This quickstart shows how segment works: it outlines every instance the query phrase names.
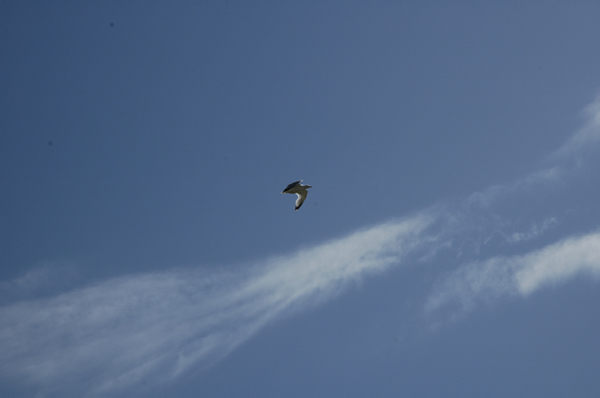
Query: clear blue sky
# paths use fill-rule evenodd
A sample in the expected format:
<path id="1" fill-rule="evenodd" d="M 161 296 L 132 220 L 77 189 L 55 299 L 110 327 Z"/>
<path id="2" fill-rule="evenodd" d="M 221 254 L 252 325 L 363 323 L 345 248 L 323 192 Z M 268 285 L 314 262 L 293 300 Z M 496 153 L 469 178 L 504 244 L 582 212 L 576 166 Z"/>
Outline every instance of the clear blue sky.
<path id="1" fill-rule="evenodd" d="M 146 397 L 366 397 L 508 397 L 594 396 L 600 393 L 600 96 L 600 4 L 589 2 L 393 2 L 134 2 L 8 2 L 0 3 L 0 189 L 0 395 L 15 397 L 141 396 Z M 313 186 L 301 210 L 294 212 L 294 196 L 279 194 L 288 183 L 301 179 Z"/>

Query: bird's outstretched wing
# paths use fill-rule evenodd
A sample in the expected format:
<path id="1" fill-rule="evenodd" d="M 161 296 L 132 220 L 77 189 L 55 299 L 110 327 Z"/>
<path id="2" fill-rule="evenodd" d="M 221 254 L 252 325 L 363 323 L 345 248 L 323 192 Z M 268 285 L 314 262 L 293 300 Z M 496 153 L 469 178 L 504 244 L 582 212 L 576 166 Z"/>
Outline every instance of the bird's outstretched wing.
<path id="1" fill-rule="evenodd" d="M 284 189 L 282 193 L 287 191 L 292 188 L 300 184 L 303 180 L 299 180 L 299 181 L 294 182 L 290 184 Z"/>
<path id="2" fill-rule="evenodd" d="M 297 199 L 295 205 L 295 209 L 296 211 L 301 207 L 305 200 L 307 196 L 307 191 L 305 191 L 301 193 L 297 193 L 298 198 Z"/>

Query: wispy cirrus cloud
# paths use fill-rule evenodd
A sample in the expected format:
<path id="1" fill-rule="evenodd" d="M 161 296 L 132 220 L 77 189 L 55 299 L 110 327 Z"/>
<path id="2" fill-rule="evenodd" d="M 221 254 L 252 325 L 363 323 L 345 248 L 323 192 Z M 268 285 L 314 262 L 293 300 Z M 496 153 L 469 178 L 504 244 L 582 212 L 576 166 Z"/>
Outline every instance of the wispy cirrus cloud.
<path id="1" fill-rule="evenodd" d="M 479 302 L 494 300 L 502 296 L 526 296 L 547 285 L 551 285 L 562 282 L 578 274 L 586 274 L 596 278 L 600 277 L 600 233 L 596 232 L 584 236 L 569 238 L 522 255 L 506 257 L 494 257 L 481 262 L 475 262 L 460 267 L 442 280 L 428 299 L 425 309 L 430 312 L 452 305 L 458 306 L 460 310 L 467 311 L 471 309 Z"/>
<path id="2" fill-rule="evenodd" d="M 538 213 L 539 201 L 544 201 L 547 208 L 559 191 L 572 191 L 573 179 L 582 187 L 594 182 L 581 180 L 580 174 L 585 167 L 585 161 L 589 163 L 591 153 L 596 152 L 600 143 L 600 95 L 584 109 L 586 120 L 583 126 L 556 151 L 550 155 L 546 167 L 531 173 L 509 184 L 493 186 L 481 192 L 474 193 L 466 199 L 463 212 L 466 218 L 465 225 L 479 224 L 479 235 L 485 236 L 477 248 L 485 247 L 488 243 L 499 245 L 519 245 L 539 238 L 557 226 L 569 213 L 576 212 L 568 201 L 561 197 L 557 202 L 563 201 L 563 207 L 557 207 L 562 214 L 545 215 L 540 221 L 523 215 Z M 600 269 L 600 235 L 596 232 L 561 239 L 554 243 L 532 249 L 518 255 L 508 256 L 477 256 L 448 272 L 441 274 L 435 287 L 426 301 L 425 309 L 428 314 L 449 310 L 451 318 L 474 308 L 478 303 L 495 301 L 504 296 L 526 296 L 544 286 L 566 280 L 578 274 L 598 276 Z M 508 212 L 508 217 L 500 209 L 516 202 L 518 207 Z M 517 228 L 524 218 L 529 225 L 529 229 Z M 472 237 L 476 236 L 477 232 L 473 229 L 468 233 Z M 580 192 L 572 192 L 572 197 L 582 196 Z"/>
<path id="3" fill-rule="evenodd" d="M 3 289 L 20 301 L 0 306 L 0 372 L 3 377 L 38 385 L 40 391 L 57 391 L 64 395 L 107 395 L 148 382 L 169 381 L 192 368 L 214 364 L 279 316 L 311 307 L 334 297 L 367 275 L 381 273 L 392 266 L 437 264 L 439 279 L 425 299 L 425 310 L 432 315 L 453 306 L 464 312 L 481 302 L 508 296 L 526 296 L 546 285 L 562 281 L 581 273 L 597 276 L 600 272 L 600 235 L 596 232 L 558 238 L 555 243 L 536 246 L 537 241 L 560 225 L 568 210 L 560 201 L 548 212 L 540 212 L 536 202 L 548 192 L 563 189 L 577 170 L 564 160 L 575 158 L 600 141 L 600 101 L 599 97 L 587 110 L 588 122 L 557 154 L 549 166 L 509 184 L 497 185 L 457 202 L 439 204 L 414 215 L 380 224 L 337 239 L 283 256 L 272 257 L 249 267 L 232 267 L 216 271 L 186 268 L 157 273 L 124 276 L 56 295 L 33 300 L 17 291 L 32 289 L 50 272 L 45 268 L 3 285 Z"/>
<path id="4" fill-rule="evenodd" d="M 276 257 L 242 271 L 238 269 L 212 272 L 203 270 L 183 269 L 166 272 L 122 277 L 46 299 L 21 302 L 0 308 L 0 367 L 2 374 L 35 382 L 45 390 L 62 389 L 66 385 L 76 386 L 77 393 L 102 394 L 141 384 L 149 380 L 170 380 L 193 366 L 210 365 L 245 341 L 278 315 L 310 306 L 334 296 L 367 273 L 380 272 L 417 249 L 421 241 L 420 236 L 432 222 L 431 217 L 424 213 L 406 219 L 387 223 L 286 256 Z"/>
<path id="5" fill-rule="evenodd" d="M 581 156 L 589 152 L 589 149 L 594 147 L 600 144 L 600 94 L 582 111 L 586 121 L 584 126 L 567 140 L 558 150 L 551 155 L 551 161 L 555 162 L 566 159 L 571 159 L 580 160 Z"/>

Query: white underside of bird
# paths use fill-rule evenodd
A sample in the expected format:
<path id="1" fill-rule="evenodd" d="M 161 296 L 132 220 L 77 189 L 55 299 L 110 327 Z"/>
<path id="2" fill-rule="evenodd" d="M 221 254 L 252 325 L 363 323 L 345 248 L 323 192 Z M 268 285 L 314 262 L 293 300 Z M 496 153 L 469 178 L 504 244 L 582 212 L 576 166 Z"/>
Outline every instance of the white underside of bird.
<path id="1" fill-rule="evenodd" d="M 288 185 L 281 193 L 295 194 L 298 196 L 295 205 L 295 210 L 297 210 L 301 207 L 305 200 L 307 196 L 307 189 L 313 187 L 309 185 L 299 184 L 304 180 L 300 180 L 295 182 Z"/>

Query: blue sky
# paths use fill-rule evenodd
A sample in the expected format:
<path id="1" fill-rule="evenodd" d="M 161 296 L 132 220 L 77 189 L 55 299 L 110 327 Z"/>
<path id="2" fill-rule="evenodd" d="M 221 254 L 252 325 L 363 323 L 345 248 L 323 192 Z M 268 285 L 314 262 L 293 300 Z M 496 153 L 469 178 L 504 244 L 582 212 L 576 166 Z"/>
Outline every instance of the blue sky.
<path id="1" fill-rule="evenodd" d="M 437 396 L 539 397 L 592 396 L 600 392 L 600 288 L 600 260 L 600 52 L 598 48 L 600 6 L 589 2 L 555 4 L 472 2 L 445 3 L 275 2 L 252 5 L 248 2 L 68 2 L 36 4 L 5 2 L 0 5 L 1 88 L 0 153 L 0 395 L 20 397 L 111 396 L 169 397 L 226 396 L 289 397 Z M 288 183 L 300 179 L 313 186 L 303 207 L 295 213 L 293 196 L 279 194 Z"/>

